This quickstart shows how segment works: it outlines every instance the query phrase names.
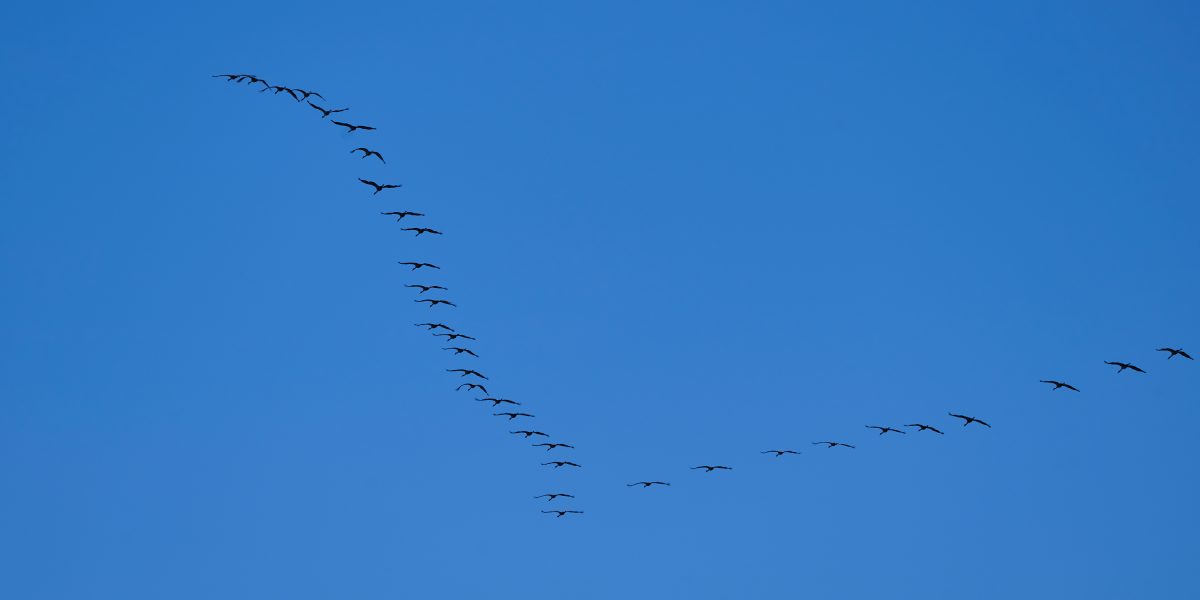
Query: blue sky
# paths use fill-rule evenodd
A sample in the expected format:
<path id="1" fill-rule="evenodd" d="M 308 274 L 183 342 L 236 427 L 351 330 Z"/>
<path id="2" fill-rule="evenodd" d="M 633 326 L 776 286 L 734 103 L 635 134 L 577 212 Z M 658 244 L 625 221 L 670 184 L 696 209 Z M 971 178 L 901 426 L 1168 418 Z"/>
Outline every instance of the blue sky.
<path id="1" fill-rule="evenodd" d="M 358 3 L 174 7 L 150 2 L 0 8 L 4 119 L 0 270 L 0 596 L 16 598 L 757 598 L 909 596 L 936 598 L 1190 598 L 1199 595 L 1195 467 L 1200 365 L 1153 352 L 1166 344 L 1200 351 L 1196 165 L 1200 147 L 1199 8 L 1183 2 L 836 3 Z M 578 448 L 547 452 L 518 440 L 444 368 L 480 369 L 493 393 L 523 401 L 537 428 Z M 321 92 L 347 119 L 380 128 L 346 135 L 303 104 L 208 77 L 233 70 Z M 434 314 L 477 338 L 478 359 L 454 358 L 415 324 Z M 416 239 L 378 211 L 414 210 L 445 236 Z M 459 308 L 423 308 L 404 283 L 444 284 Z M 929 422 L 947 433 L 879 437 L 863 426 Z M 434 261 L 444 270 L 417 278 L 395 262 Z M 947 410 L 985 418 L 994 428 L 959 427 Z M 361 143 L 384 152 L 386 166 L 347 153 Z M 375 197 L 356 178 L 404 183 Z M 1149 374 L 1115 373 L 1103 360 L 1133 361 Z M 1039 379 L 1066 379 L 1083 392 L 1051 392 Z M 577 471 L 539 466 L 549 456 L 579 461 Z M 671 488 L 625 488 L 641 478 L 671 481 Z M 777 460 L 758 453 L 776 446 L 804 452 Z M 734 471 L 703 475 L 688 466 L 730 464 Z M 586 511 L 560 519 L 538 512 L 552 506 Z M 578 496 L 547 503 L 531 496 L 560 490 Z M 827 438 L 859 446 L 826 450 L 809 443 Z"/>

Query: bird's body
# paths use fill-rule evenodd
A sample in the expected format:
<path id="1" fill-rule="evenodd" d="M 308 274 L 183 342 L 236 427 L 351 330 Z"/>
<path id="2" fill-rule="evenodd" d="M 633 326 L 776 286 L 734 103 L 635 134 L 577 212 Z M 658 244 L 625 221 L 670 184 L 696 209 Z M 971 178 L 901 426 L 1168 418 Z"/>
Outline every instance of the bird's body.
<path id="1" fill-rule="evenodd" d="M 466 348 L 456 347 L 444 347 L 443 350 L 451 350 L 455 352 L 455 355 L 464 354 L 468 354 L 473 357 L 478 357 L 478 355 L 471 350 Z"/>
<path id="2" fill-rule="evenodd" d="M 268 86 L 259 92 L 264 92 L 269 89 L 274 90 L 274 94 L 277 95 L 281 92 L 285 92 L 289 94 L 294 100 L 300 101 L 300 98 L 298 97 L 293 89 L 282 86 L 275 85 L 277 86 Z"/>
<path id="3" fill-rule="evenodd" d="M 418 262 L 399 262 L 398 260 L 398 264 L 407 265 L 411 266 L 413 268 L 410 270 L 416 270 L 422 268 L 431 268 L 440 270 L 439 266 L 430 263 Z"/>
<path id="4" fill-rule="evenodd" d="M 374 195 L 386 189 L 393 189 L 402 187 L 402 184 L 382 184 L 369 180 L 359 178 L 359 181 L 376 189 L 373 195 Z"/>
<path id="5" fill-rule="evenodd" d="M 718 465 L 699 465 L 701 466 L 692 467 L 691 470 L 701 469 L 705 469 L 705 473 L 710 473 L 716 470 L 732 470 L 732 468 L 730 467 Z"/>
<path id="6" fill-rule="evenodd" d="M 327 109 L 315 104 L 311 102 L 308 102 L 308 105 L 322 113 L 322 118 L 327 118 L 330 114 L 342 112 L 349 110 L 348 108 L 336 109 Z"/>
<path id="7" fill-rule="evenodd" d="M 420 288 L 419 294 L 422 294 L 431 290 L 437 289 L 438 290 L 448 291 L 448 288 L 438 285 L 407 284 L 403 287 L 414 288 Z"/>
<path id="8" fill-rule="evenodd" d="M 1181 348 L 1176 349 L 1167 347 L 1157 349 L 1157 351 L 1164 352 L 1169 352 L 1168 360 L 1178 355 L 1190 360 L 1194 360 L 1192 356 L 1191 356 Z"/>
<path id="9" fill-rule="evenodd" d="M 821 441 L 819 442 L 813 442 L 814 445 L 819 445 L 823 444 L 827 445 L 827 448 L 832 448 L 840 446 L 851 448 L 855 448 L 854 445 L 847 444 L 839 442 L 829 441 Z"/>
<path id="10" fill-rule="evenodd" d="M 1069 384 L 1062 382 L 1054 380 L 1040 380 L 1040 382 L 1050 384 L 1054 386 L 1052 392 L 1060 388 L 1065 388 L 1074 391 L 1079 392 L 1080 390 Z"/>
<path id="11" fill-rule="evenodd" d="M 534 418 L 534 415 L 526 413 L 510 412 L 503 412 L 499 413 L 493 413 L 493 416 L 506 416 L 510 421 L 515 419 L 519 417 L 525 417 Z"/>
<path id="12" fill-rule="evenodd" d="M 481 391 L 486 394 L 489 393 L 485 386 L 480 384 L 472 383 L 467 382 L 460 385 L 456 388 L 456 391 L 466 387 L 468 391 L 472 391 L 477 389 Z"/>
<path id="13" fill-rule="evenodd" d="M 563 443 L 540 443 L 538 444 L 533 444 L 530 446 L 537 447 L 545 446 L 547 451 L 552 450 L 558 447 L 562 447 L 574 449 L 575 447 L 571 445 Z"/>
<path id="14" fill-rule="evenodd" d="M 554 465 L 555 469 L 565 466 L 580 467 L 581 465 L 575 463 L 570 461 L 552 461 L 548 462 L 542 463 L 543 466 L 550 465 Z"/>
<path id="15" fill-rule="evenodd" d="M 461 377 L 465 377 L 469 375 L 477 377 L 485 380 L 489 379 L 487 377 L 477 371 L 470 369 L 457 368 L 459 369 L 446 369 L 447 372 L 456 372 L 461 373 Z"/>
<path id="16" fill-rule="evenodd" d="M 574 499 L 575 496 L 565 493 L 548 493 L 533 497 L 535 499 L 544 497 L 548 497 L 548 501 L 552 501 L 558 497 L 566 497 Z"/>
<path id="17" fill-rule="evenodd" d="M 956 414 L 952 413 L 948 413 L 950 416 L 964 420 L 963 426 L 965 427 L 973 422 L 978 423 L 987 427 L 991 429 L 991 425 L 983 421 L 976 418 L 964 415 Z"/>
<path id="18" fill-rule="evenodd" d="M 510 431 L 510 434 L 520 434 L 524 435 L 526 439 L 530 438 L 530 437 L 535 435 L 545 437 L 549 435 L 539 431 L 519 430 L 517 431 Z"/>
<path id="19" fill-rule="evenodd" d="M 941 430 L 940 430 L 935 427 L 923 424 L 915 423 L 904 425 L 907 427 L 918 427 L 920 431 L 930 430 L 936 433 L 945 435 Z"/>
<path id="20" fill-rule="evenodd" d="M 370 126 L 354 125 L 344 122 L 333 120 L 330 121 L 337 126 L 345 127 L 348 129 L 348 133 L 352 133 L 357 130 L 375 130 L 376 128 Z"/>
<path id="21" fill-rule="evenodd" d="M 875 426 L 867 425 L 866 428 L 872 428 L 880 430 L 879 436 L 889 432 L 893 432 L 902 434 L 906 434 L 906 432 L 901 430 L 896 429 L 884 426 Z"/>
<path id="22" fill-rule="evenodd" d="M 360 147 L 350 151 L 352 153 L 362 151 L 363 153 L 362 158 L 364 159 L 368 157 L 373 155 L 377 157 L 380 161 L 386 164 L 386 162 L 382 156 L 379 152 L 368 149 L 364 147 Z"/>
<path id="23" fill-rule="evenodd" d="M 397 222 L 408 216 L 426 216 L 422 213 L 407 211 L 390 211 L 388 212 L 382 212 L 379 214 L 386 215 L 392 215 L 397 217 Z"/>
<path id="24" fill-rule="evenodd" d="M 494 407 L 498 406 L 503 403 L 506 404 L 519 405 L 522 403 L 512 400 L 503 398 L 499 398 L 485 397 L 487 398 L 476 399 L 476 401 L 483 402 L 492 402 Z"/>
<path id="25" fill-rule="evenodd" d="M 416 236 L 418 237 L 423 234 L 426 233 L 438 235 L 443 235 L 443 233 L 439 231 L 430 228 L 416 227 L 411 227 L 407 228 L 402 228 L 402 230 L 407 231 L 412 231 L 416 232 Z"/>
<path id="26" fill-rule="evenodd" d="M 301 100 L 307 101 L 310 96 L 314 96 L 325 100 L 325 98 L 320 94 L 316 92 L 303 90 L 304 89 L 295 88 L 294 91 L 299 93 L 303 96 Z"/>
<path id="27" fill-rule="evenodd" d="M 447 334 L 432 334 L 438 337 L 443 336 L 448 337 L 447 342 L 452 342 L 456 339 L 465 339 L 469 340 L 476 341 L 476 338 L 467 335 L 456 333 L 451 333 Z"/>
<path id="28" fill-rule="evenodd" d="M 417 299 L 413 302 L 424 302 L 429 303 L 430 308 L 439 304 L 447 305 L 453 307 L 457 307 L 457 305 L 451 301 L 440 299 Z"/>
<path id="29" fill-rule="evenodd" d="M 454 329 L 444 324 L 440 323 L 422 323 L 420 324 L 414 324 L 414 326 L 423 326 L 428 328 L 428 330 L 443 329 L 453 332 Z M 451 335 L 449 334 L 433 334 L 436 335 Z"/>
<path id="30" fill-rule="evenodd" d="M 798 455 L 802 453 L 792 450 L 769 450 L 760 452 L 760 453 L 765 454 L 775 454 L 775 457 L 780 457 L 785 454 L 793 454 Z"/>
<path id="31" fill-rule="evenodd" d="M 569 510 L 551 510 L 549 511 L 543 510 L 542 513 L 551 514 L 557 513 L 556 518 L 560 518 L 566 514 L 583 514 L 583 511 Z"/>
<path id="32" fill-rule="evenodd" d="M 644 489 L 652 486 L 657 485 L 670 486 L 671 484 L 666 482 L 656 481 L 641 481 L 636 483 L 627 484 L 627 487 L 633 487 L 638 485 L 642 485 Z"/>
<path id="33" fill-rule="evenodd" d="M 1144 370 L 1134 365 L 1129 363 L 1125 363 L 1117 361 L 1103 361 L 1107 364 L 1119 367 L 1117 372 L 1120 373 L 1127 369 L 1141 373 L 1147 373 Z"/>

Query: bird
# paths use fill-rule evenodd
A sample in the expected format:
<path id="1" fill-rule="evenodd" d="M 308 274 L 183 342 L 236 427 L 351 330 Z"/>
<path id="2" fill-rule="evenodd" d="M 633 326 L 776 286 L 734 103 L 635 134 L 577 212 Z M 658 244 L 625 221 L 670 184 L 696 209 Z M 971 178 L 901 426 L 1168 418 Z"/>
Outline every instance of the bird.
<path id="1" fill-rule="evenodd" d="M 574 449 L 575 447 L 571 445 L 563 443 L 540 443 L 538 444 L 533 444 L 530 446 L 536 447 L 545 446 L 547 451 L 549 451 L 557 447 L 564 447 Z"/>
<path id="2" fill-rule="evenodd" d="M 508 412 L 503 412 L 499 413 L 493 413 L 493 416 L 507 416 L 510 421 L 518 417 L 525 417 L 534 418 L 535 416 L 531 414 L 526 413 Z"/>
<path id="3" fill-rule="evenodd" d="M 535 499 L 543 497 L 547 497 L 548 501 L 552 501 L 558 497 L 566 497 L 574 499 L 575 496 L 565 493 L 548 493 L 533 497 Z"/>
<path id="4" fill-rule="evenodd" d="M 991 429 L 991 425 L 983 421 L 976 418 L 964 415 L 957 414 L 951 413 L 947 413 L 951 416 L 964 420 L 963 426 L 966 426 L 973 422 L 975 422 L 985 426 Z"/>
<path id="5" fill-rule="evenodd" d="M 300 99 L 306 101 L 311 96 L 315 96 L 324 100 L 326 99 L 320 94 L 316 92 L 303 90 L 298 88 L 293 89 L 303 95 L 303 98 Z"/>
<path id="6" fill-rule="evenodd" d="M 1181 348 L 1179 349 L 1175 349 L 1167 347 L 1157 349 L 1157 351 L 1163 352 L 1163 351 L 1171 353 L 1168 357 L 1168 360 L 1178 355 L 1190 360 L 1195 360 L 1190 355 Z"/>
<path id="7" fill-rule="evenodd" d="M 769 450 L 760 452 L 764 454 L 769 454 L 774 453 L 775 457 L 779 457 L 785 454 L 793 454 L 798 455 L 802 453 L 796 451 L 790 450 Z"/>
<path id="8" fill-rule="evenodd" d="M 359 181 L 375 188 L 375 191 L 373 195 L 377 194 L 385 189 L 391 189 L 398 188 L 402 187 L 402 184 L 380 184 L 370 180 L 359 178 Z"/>
<path id="9" fill-rule="evenodd" d="M 485 398 L 476 399 L 476 401 L 483 402 L 492 402 L 494 407 L 498 406 L 503 403 L 505 404 L 520 405 L 521 403 L 510 399 L 498 398 L 487 397 Z"/>
<path id="10" fill-rule="evenodd" d="M 352 133 L 357 130 L 375 130 L 376 128 L 369 126 L 354 125 L 347 123 L 334 120 L 331 120 L 331 123 L 336 125 L 348 128 L 348 133 Z"/>
<path id="11" fill-rule="evenodd" d="M 557 519 L 567 514 L 583 514 L 583 511 L 569 510 L 551 510 L 549 511 L 543 510 L 542 513 L 550 514 L 557 513 Z"/>
<path id="12" fill-rule="evenodd" d="M 567 466 L 580 467 L 580 465 L 570 461 L 552 461 L 548 462 L 542 463 L 543 466 L 553 464 L 556 469 L 566 465 Z"/>
<path id="13" fill-rule="evenodd" d="M 407 216 L 426 216 L 422 213 L 415 212 L 409 211 L 390 211 L 388 212 L 382 212 L 379 214 L 386 215 L 392 215 L 397 217 L 397 221 L 401 220 Z"/>
<path id="14" fill-rule="evenodd" d="M 439 304 L 447 305 L 453 307 L 457 307 L 457 305 L 451 301 L 439 299 L 417 299 L 413 302 L 425 302 L 429 303 L 430 308 Z"/>
<path id="15" fill-rule="evenodd" d="M 1052 380 L 1040 380 L 1040 382 L 1050 384 L 1054 386 L 1052 392 L 1060 388 L 1065 388 L 1077 392 L 1081 391 L 1069 384 L 1063 382 Z"/>
<path id="16" fill-rule="evenodd" d="M 447 342 L 451 342 L 459 338 L 471 340 L 476 341 L 476 338 L 467 335 L 456 333 L 451 333 L 449 334 L 432 334 L 435 336 L 444 336 L 448 337 Z"/>
<path id="17" fill-rule="evenodd" d="M 906 434 L 906 432 L 901 430 L 896 429 L 884 426 L 875 426 L 867 425 L 866 428 L 874 428 L 880 431 L 879 435 L 882 435 L 890 431 L 902 434 Z"/>
<path id="18" fill-rule="evenodd" d="M 473 375 L 482 379 L 487 380 L 488 378 L 482 374 L 474 370 L 470 369 L 464 369 L 461 368 L 457 369 L 446 369 L 447 372 L 460 372 L 462 377 L 465 377 L 469 375 Z"/>
<path id="19" fill-rule="evenodd" d="M 456 388 L 456 391 L 466 387 L 468 391 L 472 391 L 476 389 L 482 390 L 481 391 L 486 394 L 489 393 L 485 386 L 480 384 L 470 383 L 463 383 Z"/>
<path id="20" fill-rule="evenodd" d="M 1103 361 L 1107 364 L 1119 367 L 1118 372 L 1119 373 L 1127 369 L 1130 369 L 1137 372 L 1142 373 L 1147 373 L 1142 369 L 1129 363 L 1116 362 L 1110 361 Z"/>
<path id="21" fill-rule="evenodd" d="M 422 323 L 420 324 L 414 324 L 414 326 L 423 326 L 428 328 L 428 330 L 443 329 L 453 332 L 454 329 L 444 324 L 440 323 Z M 434 334 L 437 335 L 450 335 L 448 334 Z"/>
<path id="22" fill-rule="evenodd" d="M 713 471 L 718 469 L 727 470 L 732 470 L 732 468 L 726 466 L 714 465 L 699 465 L 701 466 L 692 467 L 691 470 L 700 469 L 705 469 L 707 474 Z"/>
<path id="23" fill-rule="evenodd" d="M 300 101 L 300 99 L 295 93 L 293 89 L 282 86 L 268 86 L 261 90 L 260 89 L 260 93 L 270 89 L 274 90 L 275 95 L 277 95 L 281 92 L 286 92 L 297 101 Z"/>
<path id="24" fill-rule="evenodd" d="M 466 353 L 474 357 L 478 357 L 478 355 L 471 350 L 466 348 L 456 347 L 444 347 L 443 350 L 451 350 L 455 351 L 455 355 Z"/>
<path id="25" fill-rule="evenodd" d="M 227 81 L 232 82 L 239 79 L 246 77 L 245 75 L 237 74 L 221 74 L 217 75 L 212 75 L 213 78 L 220 78 L 222 77 L 227 78 Z"/>
<path id="26" fill-rule="evenodd" d="M 654 485 L 659 485 L 670 486 L 671 484 L 667 482 L 655 481 L 642 481 L 628 484 L 627 483 L 627 487 L 633 487 L 638 485 L 642 485 L 644 489 L 650 487 Z"/>
<path id="27" fill-rule="evenodd" d="M 436 289 L 446 291 L 449 289 L 439 285 L 406 284 L 404 287 L 413 288 L 420 288 L 419 294 L 422 294 L 431 290 Z"/>
<path id="28" fill-rule="evenodd" d="M 932 426 L 917 423 L 904 425 L 907 427 L 919 427 L 919 431 L 931 430 L 939 434 L 944 434 L 942 431 Z"/>
<path id="29" fill-rule="evenodd" d="M 247 80 L 248 85 L 261 84 L 269 88 L 269 83 L 265 80 L 256 76 L 247 74 L 246 75 L 242 75 L 239 81 L 243 78 Z"/>
<path id="30" fill-rule="evenodd" d="M 412 270 L 416 270 L 425 267 L 440 269 L 438 266 L 430 263 L 416 262 L 399 262 L 398 260 L 398 264 L 407 265 L 412 265 Z"/>
<path id="31" fill-rule="evenodd" d="M 821 441 L 819 442 L 813 442 L 814 445 L 826 444 L 828 448 L 832 448 L 840 446 L 851 448 L 857 448 L 853 445 L 847 444 L 839 442 L 829 441 Z"/>
<path id="32" fill-rule="evenodd" d="M 439 231 L 430 228 L 416 227 L 412 227 L 408 228 L 402 228 L 402 230 L 407 231 L 415 231 L 417 237 L 425 233 L 429 233 L 437 235 L 443 235 L 443 233 Z"/>
<path id="33" fill-rule="evenodd" d="M 509 434 L 523 434 L 526 439 L 534 435 L 548 437 L 548 434 L 539 431 L 519 430 L 517 431 L 510 431 Z"/>
<path id="34" fill-rule="evenodd" d="M 386 165 L 386 162 L 380 153 L 376 151 L 370 150 L 364 147 L 359 147 L 349 152 L 353 153 L 361 150 L 364 154 L 360 157 L 364 159 L 374 154 L 382 162 Z"/>
<path id="35" fill-rule="evenodd" d="M 323 114 L 322 118 L 327 118 L 330 114 L 342 112 L 349 110 L 348 108 L 336 109 L 327 109 L 308 101 L 308 105 L 309 105 Z"/>

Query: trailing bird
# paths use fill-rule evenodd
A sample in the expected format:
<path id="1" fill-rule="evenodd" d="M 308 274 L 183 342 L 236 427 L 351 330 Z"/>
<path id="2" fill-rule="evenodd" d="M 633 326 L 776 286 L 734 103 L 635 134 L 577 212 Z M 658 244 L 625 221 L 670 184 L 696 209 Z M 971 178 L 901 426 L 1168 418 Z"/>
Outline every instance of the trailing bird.
<path id="1" fill-rule="evenodd" d="M 385 189 L 391 189 L 398 188 L 402 187 L 402 184 L 380 184 L 370 180 L 359 178 L 359 181 L 376 189 L 373 195 L 377 194 Z"/>
<path id="2" fill-rule="evenodd" d="M 315 104 L 311 102 L 308 102 L 308 105 L 319 111 L 323 114 L 322 118 L 327 118 L 330 114 L 342 112 L 349 110 L 348 108 L 336 109 L 326 109 Z"/>
<path id="3" fill-rule="evenodd" d="M 530 446 L 536 447 L 545 446 L 547 451 L 553 450 L 554 448 L 561 447 L 569 448 L 574 449 L 575 447 L 571 445 L 563 443 L 541 443 L 537 444 L 533 444 Z"/>
<path id="4" fill-rule="evenodd" d="M 393 215 L 397 217 L 397 221 L 401 220 L 407 216 L 426 216 L 422 213 L 407 211 L 390 211 L 388 212 L 382 212 L 379 214 L 386 215 Z"/>
<path id="5" fill-rule="evenodd" d="M 666 482 L 656 481 L 642 481 L 628 484 L 627 483 L 627 487 L 633 487 L 638 485 L 642 485 L 644 489 L 650 487 L 654 485 L 659 485 L 670 486 L 671 484 Z"/>
<path id="6" fill-rule="evenodd" d="M 526 413 L 508 412 L 502 412 L 500 413 L 493 413 L 493 416 L 507 416 L 510 421 L 518 417 L 525 417 L 534 418 L 534 415 Z"/>
<path id="7" fill-rule="evenodd" d="M 365 159 L 366 158 L 374 154 L 382 162 L 386 165 L 386 162 L 380 153 L 376 151 L 370 150 L 364 147 L 360 147 L 350 151 L 352 153 L 360 151 L 364 153 L 361 158 Z"/>
<path id="8" fill-rule="evenodd" d="M 402 230 L 407 231 L 415 231 L 417 237 L 424 233 L 429 233 L 437 235 L 443 235 L 443 233 L 439 231 L 433 229 L 420 227 L 412 227 L 408 228 L 402 228 Z"/>
<path id="9" fill-rule="evenodd" d="M 454 329 L 441 323 L 423 323 L 419 324 L 414 324 L 414 326 L 424 326 L 428 328 L 428 330 L 443 329 L 453 332 Z M 448 334 L 433 334 L 436 335 L 450 335 Z"/>
<path id="10" fill-rule="evenodd" d="M 265 80 L 257 77 L 253 75 L 244 75 L 242 76 L 248 80 L 248 85 L 261 84 L 266 87 L 270 87 L 269 83 Z"/>
<path id="11" fill-rule="evenodd" d="M 447 342 L 451 342 L 459 338 L 477 341 L 476 338 L 467 335 L 456 333 L 452 333 L 448 334 L 433 334 L 435 337 L 444 336 L 448 337 Z"/>
<path id="12" fill-rule="evenodd" d="M 550 514 L 557 513 L 557 519 L 567 514 L 583 514 L 583 511 L 569 510 L 551 510 L 549 511 L 543 510 L 542 513 Z"/>
<path id="13" fill-rule="evenodd" d="M 227 78 L 227 82 L 232 82 L 239 79 L 246 77 L 245 75 L 237 74 L 222 74 L 218 75 L 212 75 L 213 78 L 223 78 L 221 77 Z"/>
<path id="14" fill-rule="evenodd" d="M 548 437 L 548 434 L 539 431 L 519 430 L 517 431 L 510 431 L 509 434 L 523 434 L 526 439 L 534 435 Z"/>
<path id="15" fill-rule="evenodd" d="M 474 357 L 478 357 L 478 355 L 471 350 L 466 348 L 456 347 L 444 347 L 443 350 L 451 350 L 455 351 L 455 355 L 466 353 Z"/>
<path id="16" fill-rule="evenodd" d="M 430 308 L 439 304 L 447 305 L 453 307 L 457 307 L 457 305 L 451 301 L 439 299 L 417 299 L 413 302 L 425 302 L 429 303 Z"/>
<path id="17" fill-rule="evenodd" d="M 311 96 L 315 96 L 324 100 L 326 99 L 320 94 L 316 92 L 303 90 L 295 87 L 295 91 L 300 93 L 304 96 L 300 99 L 306 101 Z"/>
<path id="18" fill-rule="evenodd" d="M 840 446 L 851 448 L 857 448 L 853 445 L 847 444 L 839 442 L 829 441 L 812 442 L 815 445 L 827 444 L 827 448 L 832 448 Z"/>
<path id="19" fill-rule="evenodd" d="M 293 89 L 282 86 L 267 86 L 259 93 L 264 92 L 270 89 L 274 90 L 275 95 L 277 95 L 281 92 L 286 92 L 297 101 L 300 101 L 300 99 L 295 93 Z"/>
<path id="20" fill-rule="evenodd" d="M 460 390 L 464 387 L 466 387 L 468 391 L 472 391 L 476 389 L 482 390 L 485 394 L 489 393 L 485 386 L 480 384 L 470 383 L 463 383 L 456 388 L 456 391 Z"/>
<path id="21" fill-rule="evenodd" d="M 1052 380 L 1040 380 L 1040 382 L 1050 384 L 1054 386 L 1052 392 L 1060 388 L 1065 388 L 1077 392 L 1081 391 L 1069 384 L 1063 382 Z"/>
<path id="22" fill-rule="evenodd" d="M 565 493 L 548 493 L 533 497 L 535 499 L 543 497 L 547 497 L 548 501 L 552 501 L 558 497 L 566 497 L 574 499 L 575 496 Z"/>
<path id="23" fill-rule="evenodd" d="M 691 470 L 700 469 L 705 469 L 707 474 L 713 471 L 718 469 L 727 470 L 732 470 L 732 468 L 726 466 L 714 465 L 699 465 L 701 466 L 692 467 Z"/>
<path id="24" fill-rule="evenodd" d="M 1175 349 L 1167 347 L 1157 349 L 1157 351 L 1163 352 L 1161 351 L 1170 352 L 1168 360 L 1178 355 L 1190 360 L 1194 360 L 1190 355 L 1181 348 L 1179 349 Z"/>
<path id="25" fill-rule="evenodd" d="M 331 119 L 331 123 L 336 125 L 348 128 L 348 133 L 352 133 L 357 130 L 375 130 L 376 128 L 370 126 L 366 126 L 354 125 L 348 123 L 332 120 Z"/>
<path id="26" fill-rule="evenodd" d="M 570 461 L 549 461 L 541 464 L 544 466 L 553 464 L 556 469 L 565 466 L 580 467 L 581 465 L 575 463 Z"/>
<path id="27" fill-rule="evenodd" d="M 506 404 L 519 405 L 522 403 L 508 399 L 500 398 L 485 397 L 487 398 L 476 399 L 476 401 L 483 402 L 492 402 L 494 407 L 498 406 L 503 403 Z"/>
<path id="28" fill-rule="evenodd" d="M 419 294 L 422 294 L 431 290 L 436 289 L 446 291 L 449 289 L 442 286 L 436 285 L 409 284 L 407 284 L 403 287 L 414 288 L 420 288 Z"/>
<path id="29" fill-rule="evenodd" d="M 1129 363 L 1116 362 L 1110 361 L 1104 361 L 1107 365 L 1119 366 L 1118 373 L 1128 369 L 1141 373 L 1147 373 L 1142 369 Z"/>
<path id="30" fill-rule="evenodd" d="M 944 434 L 943 432 L 935 427 L 917 423 L 904 425 L 907 427 L 919 427 L 919 431 L 931 430 L 932 431 L 939 434 Z"/>
<path id="31" fill-rule="evenodd" d="M 447 372 L 457 372 L 461 373 L 461 376 L 464 377 L 471 375 L 487 380 L 488 378 L 482 374 L 474 370 L 470 369 L 464 369 L 461 368 L 457 369 L 446 369 Z"/>
<path id="32" fill-rule="evenodd" d="M 879 435 L 882 435 L 890 431 L 902 434 L 907 434 L 904 431 L 888 427 L 882 426 L 874 426 L 868 425 L 864 427 L 877 429 L 880 431 Z"/>
<path id="33" fill-rule="evenodd" d="M 956 414 L 952 413 L 948 413 L 950 416 L 964 420 L 963 426 L 965 427 L 973 422 L 975 422 L 985 426 L 991 428 L 990 424 L 976 418 L 964 415 Z"/>
<path id="34" fill-rule="evenodd" d="M 796 451 L 790 450 L 769 450 L 760 452 L 764 454 L 769 454 L 774 453 L 776 457 L 780 457 L 785 454 L 793 454 L 798 455 L 802 453 Z"/>
<path id="35" fill-rule="evenodd" d="M 438 266 L 430 263 L 416 262 L 402 262 L 398 261 L 398 264 L 407 265 L 412 266 L 412 270 L 416 270 L 425 267 L 440 269 Z"/>

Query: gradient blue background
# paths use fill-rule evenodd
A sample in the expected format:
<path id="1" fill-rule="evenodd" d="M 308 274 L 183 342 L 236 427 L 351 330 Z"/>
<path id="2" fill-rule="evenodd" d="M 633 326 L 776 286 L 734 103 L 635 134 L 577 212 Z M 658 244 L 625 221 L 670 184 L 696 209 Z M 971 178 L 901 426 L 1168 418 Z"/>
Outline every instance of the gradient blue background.
<path id="1" fill-rule="evenodd" d="M 1200 138 L 1200 9 L 1192 2 L 1026 2 L 990 3 L 498 2 L 480 3 L 211 3 L 188 10 L 159 3 L 11 4 L 0 10 L 3 206 L 0 251 L 0 596 L 16 599 L 505 598 L 870 598 L 1197 598 L 1199 365 L 1153 352 L 1164 344 L 1200 350 L 1197 179 Z M 468 364 L 489 374 L 493 393 L 525 401 L 537 427 L 579 447 L 570 453 L 529 448 L 441 369 Z M 208 77 L 232 70 L 315 90 L 379 132 L 347 135 L 293 101 Z M 436 313 L 478 338 L 479 360 L 454 360 L 413 324 Z M 401 284 L 429 279 L 449 286 L 459 309 L 424 309 Z M 414 240 L 378 210 L 422 210 L 445 237 Z M 942 425 L 948 434 L 878 437 L 862 426 L 919 421 Z M 533 494 L 572 491 L 585 514 L 555 520 Z M 434 277 L 411 278 L 395 260 L 429 260 L 446 268 Z M 578 460 L 583 470 L 554 472 L 538 465 L 550 454 Z M 359 141 L 383 151 L 387 167 L 347 154 Z M 1116 375 L 1102 360 L 1133 360 L 1151 373 Z M 947 410 L 981 416 L 995 429 L 959 427 Z M 373 198 L 358 176 L 405 184 Z M 674 482 L 671 488 L 636 490 L 623 485 L 647 477 Z M 1070 380 L 1084 393 L 1051 392 L 1042 378 Z M 710 476 L 686 468 L 705 461 L 736 467 Z M 857 451 L 812 447 L 821 438 L 857 443 Z M 776 460 L 757 452 L 791 446 L 805 454 Z"/>

